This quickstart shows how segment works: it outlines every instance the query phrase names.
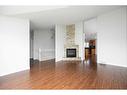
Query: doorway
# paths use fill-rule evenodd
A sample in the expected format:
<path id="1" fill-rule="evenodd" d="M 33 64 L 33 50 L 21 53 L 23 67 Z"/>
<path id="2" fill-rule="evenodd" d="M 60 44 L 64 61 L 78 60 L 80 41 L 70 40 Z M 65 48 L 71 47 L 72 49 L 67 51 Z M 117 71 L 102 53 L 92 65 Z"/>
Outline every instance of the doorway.
<path id="1" fill-rule="evenodd" d="M 97 52 L 96 46 L 97 48 L 97 33 L 88 33 L 90 34 L 86 33 L 85 34 L 85 41 L 84 45 L 85 55 L 84 53 L 85 57 L 84 55 L 85 59 L 85 62 L 93 64 L 96 64 L 97 62 L 96 57 L 97 59 L 97 54 L 96 50 Z"/>

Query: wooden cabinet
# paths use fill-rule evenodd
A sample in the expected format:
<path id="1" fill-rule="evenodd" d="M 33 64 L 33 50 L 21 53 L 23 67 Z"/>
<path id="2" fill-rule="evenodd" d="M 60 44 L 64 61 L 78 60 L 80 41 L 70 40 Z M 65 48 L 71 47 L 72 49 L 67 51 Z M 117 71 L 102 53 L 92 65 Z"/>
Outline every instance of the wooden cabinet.
<path id="1" fill-rule="evenodd" d="M 85 56 L 89 56 L 89 49 L 87 48 L 85 48 Z"/>
<path id="2" fill-rule="evenodd" d="M 91 55 L 95 55 L 96 53 L 96 40 L 91 40 L 89 41 L 90 47 L 90 53 Z"/>
<path id="3" fill-rule="evenodd" d="M 93 49 L 91 49 L 91 54 L 94 55 L 95 55 L 95 48 Z"/>

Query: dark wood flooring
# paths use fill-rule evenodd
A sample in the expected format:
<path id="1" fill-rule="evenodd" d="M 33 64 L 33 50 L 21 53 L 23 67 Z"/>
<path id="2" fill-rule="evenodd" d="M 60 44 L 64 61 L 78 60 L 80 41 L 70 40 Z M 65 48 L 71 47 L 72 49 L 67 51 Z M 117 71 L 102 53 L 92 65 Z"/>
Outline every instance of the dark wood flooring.
<path id="1" fill-rule="evenodd" d="M 12 74 L 6 76 L 0 77 L 0 89 L 127 89 L 127 68 L 120 67 L 108 65 L 96 64 L 96 57 L 91 57 L 86 60 L 82 62 L 80 61 L 62 61 L 55 63 L 55 60 L 44 61 L 42 62 L 34 61 L 31 65 L 31 69 L 29 70 L 24 71 Z"/>

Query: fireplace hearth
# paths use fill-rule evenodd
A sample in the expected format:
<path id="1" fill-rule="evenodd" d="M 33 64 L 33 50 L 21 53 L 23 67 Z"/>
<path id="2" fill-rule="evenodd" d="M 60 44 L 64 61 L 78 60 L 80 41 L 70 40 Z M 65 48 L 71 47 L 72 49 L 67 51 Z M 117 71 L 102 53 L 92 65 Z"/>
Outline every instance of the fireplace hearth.
<path id="1" fill-rule="evenodd" d="M 76 57 L 76 49 L 66 49 L 66 55 L 67 59 L 69 57 Z"/>

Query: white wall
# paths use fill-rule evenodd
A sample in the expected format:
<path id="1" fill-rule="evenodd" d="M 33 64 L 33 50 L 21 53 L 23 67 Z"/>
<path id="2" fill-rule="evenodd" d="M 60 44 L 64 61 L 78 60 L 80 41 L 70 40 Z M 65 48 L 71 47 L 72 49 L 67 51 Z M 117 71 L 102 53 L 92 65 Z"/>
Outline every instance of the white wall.
<path id="1" fill-rule="evenodd" d="M 66 40 L 66 26 L 64 25 L 56 25 L 55 30 L 55 60 L 56 62 L 62 60 L 64 56 L 64 44 Z"/>
<path id="2" fill-rule="evenodd" d="M 34 30 L 34 59 L 38 59 L 40 61 L 48 60 L 56 58 L 55 57 L 55 31 L 54 31 L 50 29 L 44 29 L 42 30 Z"/>
<path id="3" fill-rule="evenodd" d="M 92 19 L 87 20 L 84 22 L 84 26 L 85 28 L 84 29 L 85 33 L 88 32 L 94 33 L 97 32 L 97 19 L 96 18 L 92 18 Z"/>
<path id="4" fill-rule="evenodd" d="M 103 15 L 98 16 L 97 19 L 98 29 L 97 40 L 98 38 L 97 43 L 97 59 L 98 63 L 102 63 L 107 64 L 121 66 L 127 67 L 127 57 L 126 59 L 127 55 L 127 9 L 125 6 L 124 8 L 118 9 L 114 11 L 107 13 Z"/>
<path id="5" fill-rule="evenodd" d="M 90 19 L 84 22 L 84 30 L 86 37 L 85 36 L 86 41 L 93 40 L 91 39 L 96 39 L 97 27 L 97 19 L 95 18 L 91 18 L 93 19 Z"/>
<path id="6" fill-rule="evenodd" d="M 83 22 L 78 22 L 80 23 L 76 23 L 75 26 L 75 44 L 78 45 L 79 45 L 79 57 L 81 57 L 81 60 L 84 60 L 85 56 L 84 58 L 84 40 L 85 38 L 83 32 L 84 27 L 83 29 L 84 25 L 83 27 Z"/>
<path id="7" fill-rule="evenodd" d="M 1 43 L 0 48 L 0 76 L 1 76 L 8 74 L 13 73 L 24 70 L 31 68 L 29 66 L 29 21 L 27 20 L 15 18 L 3 16 L 0 16 L 0 45 Z"/>

